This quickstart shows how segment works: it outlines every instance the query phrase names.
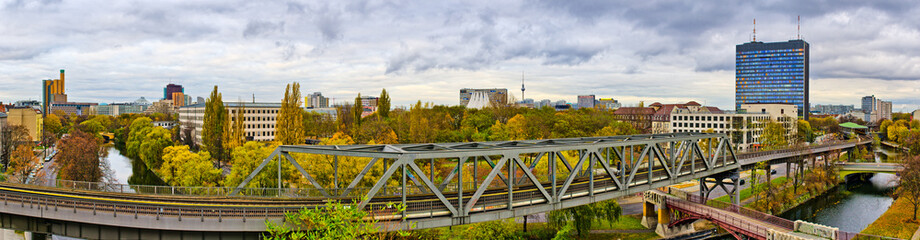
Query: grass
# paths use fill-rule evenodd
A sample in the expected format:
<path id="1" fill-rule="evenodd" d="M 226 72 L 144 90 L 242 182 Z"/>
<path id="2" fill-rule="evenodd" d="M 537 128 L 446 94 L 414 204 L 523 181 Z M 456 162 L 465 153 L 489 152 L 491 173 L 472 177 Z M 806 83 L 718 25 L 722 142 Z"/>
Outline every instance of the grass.
<path id="1" fill-rule="evenodd" d="M 911 220 L 913 212 L 913 208 L 907 199 L 903 198 L 898 198 L 887 211 L 860 233 L 906 239 L 910 239 L 916 230 L 920 227 L 920 223 Z"/>
<path id="2" fill-rule="evenodd" d="M 658 239 L 662 238 L 654 232 L 648 232 L 644 233 L 593 233 L 589 234 L 583 238 L 577 238 L 580 239 L 588 239 L 592 240 L 596 239 L 600 240 L 601 239 L 605 240 L 612 239 L 630 239 L 645 240 Z"/>
<path id="3" fill-rule="evenodd" d="M 626 229 L 633 230 L 648 229 L 641 225 L 641 215 L 624 215 L 619 218 L 618 221 L 614 222 L 612 226 L 608 224 L 606 220 L 599 221 L 592 224 L 592 229 L 601 229 L 608 230 L 606 229 L 628 230 Z"/>
<path id="4" fill-rule="evenodd" d="M 743 201 L 751 197 L 752 197 L 752 187 L 742 189 L 740 193 L 739 192 L 740 201 Z M 786 183 L 788 178 L 784 177 L 777 177 L 779 178 L 774 178 L 770 181 L 775 185 L 782 185 Z M 730 202 L 730 199 L 728 195 L 724 195 L 726 196 L 719 197 L 713 200 L 725 202 Z M 765 184 L 766 183 L 762 183 L 757 185 L 757 186 L 761 186 Z"/>

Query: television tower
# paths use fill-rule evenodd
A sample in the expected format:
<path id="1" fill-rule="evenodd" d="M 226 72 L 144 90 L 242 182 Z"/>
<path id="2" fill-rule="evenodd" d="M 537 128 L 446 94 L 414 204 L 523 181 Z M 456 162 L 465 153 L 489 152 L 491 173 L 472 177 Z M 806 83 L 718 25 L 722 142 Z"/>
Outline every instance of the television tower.
<path id="1" fill-rule="evenodd" d="M 521 89 L 522 93 L 521 97 L 522 97 L 521 101 L 523 102 L 525 98 L 524 94 L 525 90 L 524 83 L 524 73 L 522 70 L 522 85 Z"/>

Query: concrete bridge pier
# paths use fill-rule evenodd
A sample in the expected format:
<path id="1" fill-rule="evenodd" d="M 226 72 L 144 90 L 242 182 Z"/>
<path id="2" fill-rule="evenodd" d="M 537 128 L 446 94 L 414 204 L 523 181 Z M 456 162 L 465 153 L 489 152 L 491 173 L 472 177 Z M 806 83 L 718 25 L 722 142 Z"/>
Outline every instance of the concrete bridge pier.
<path id="1" fill-rule="evenodd" d="M 671 222 L 671 210 L 667 205 L 665 200 L 667 196 L 653 191 L 648 191 L 644 193 L 643 214 L 641 221 L 642 225 L 650 229 L 655 229 L 655 231 L 658 235 L 666 238 L 689 233 L 695 232 L 692 222 L 673 226 L 669 226 Z M 656 206 L 658 210 L 655 211 Z"/>

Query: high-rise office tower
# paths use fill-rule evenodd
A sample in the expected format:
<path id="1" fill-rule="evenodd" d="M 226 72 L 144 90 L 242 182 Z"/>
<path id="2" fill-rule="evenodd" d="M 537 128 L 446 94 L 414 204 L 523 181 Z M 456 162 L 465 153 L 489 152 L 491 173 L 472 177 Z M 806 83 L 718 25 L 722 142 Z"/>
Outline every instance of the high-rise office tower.
<path id="1" fill-rule="evenodd" d="M 786 42 L 775 42 L 767 43 L 754 41 L 747 43 L 736 45 L 736 109 L 740 108 L 740 104 L 763 103 L 770 103 L 793 104 L 799 107 L 798 115 L 807 119 L 810 111 L 809 96 L 809 44 L 803 40 L 791 40 Z"/>
<path id="2" fill-rule="evenodd" d="M 49 113 L 49 108 L 53 102 L 67 102 L 67 96 L 65 93 L 65 73 L 64 69 L 60 69 L 60 78 L 53 80 L 50 79 L 42 81 L 42 115 L 44 116 Z"/>
<path id="3" fill-rule="evenodd" d="M 164 89 L 164 98 L 162 99 L 169 100 L 173 100 L 173 93 L 183 93 L 184 95 L 184 88 L 182 85 L 174 84 L 168 84 Z"/>

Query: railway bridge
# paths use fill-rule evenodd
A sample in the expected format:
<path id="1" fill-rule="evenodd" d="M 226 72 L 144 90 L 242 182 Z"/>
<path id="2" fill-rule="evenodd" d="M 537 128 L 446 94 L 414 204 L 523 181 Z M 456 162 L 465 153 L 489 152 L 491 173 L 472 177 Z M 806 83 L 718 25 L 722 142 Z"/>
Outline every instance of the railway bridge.
<path id="1" fill-rule="evenodd" d="M 490 142 L 388 145 L 313 146 L 279 146 L 238 187 L 189 187 L 145 186 L 59 181 L 42 186 L 3 183 L 0 187 L 0 225 L 5 228 L 88 238 L 115 236 L 130 238 L 256 238 L 265 230 L 265 221 L 281 222 L 285 213 L 308 207 L 321 207 L 328 201 L 351 203 L 369 212 L 384 229 L 428 228 L 458 225 L 523 216 L 636 194 L 690 180 L 713 182 L 737 198 L 738 171 L 757 162 L 806 156 L 850 149 L 870 142 L 846 142 L 812 146 L 803 149 L 736 154 L 727 136 L 719 133 L 681 133 L 669 134 Z M 307 185 L 296 188 L 245 188 L 248 182 L 264 171 L 281 171 L 281 164 L 291 164 L 304 178 Z M 333 169 L 332 176 L 313 174 L 301 165 L 304 158 L 316 161 L 308 164 L 327 164 Z M 394 212 L 393 203 L 406 205 L 406 211 Z M 280 161 L 276 169 L 266 169 L 271 161 Z M 362 171 L 346 171 L 345 166 Z"/>

